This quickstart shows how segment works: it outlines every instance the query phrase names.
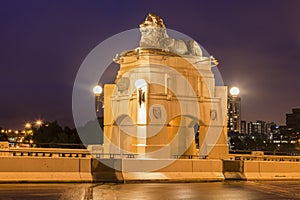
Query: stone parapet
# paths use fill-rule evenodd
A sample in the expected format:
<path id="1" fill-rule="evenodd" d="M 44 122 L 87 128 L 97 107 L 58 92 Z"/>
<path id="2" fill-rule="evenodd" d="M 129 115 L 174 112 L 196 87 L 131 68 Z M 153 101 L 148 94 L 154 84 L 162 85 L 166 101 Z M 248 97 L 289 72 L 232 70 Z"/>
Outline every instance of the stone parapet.
<path id="1" fill-rule="evenodd" d="M 250 161 L 236 160 L 224 160 L 223 165 L 224 175 L 226 180 L 254 180 L 252 181 L 267 180 L 273 181 L 280 180 L 300 180 L 300 162 L 280 161 L 254 161 L 248 160 Z"/>
<path id="2" fill-rule="evenodd" d="M 91 167 L 90 158 L 54 158 L 38 157 L 34 158 L 30 157 L 0 157 L 0 182 L 92 182 L 92 176 L 90 172 Z"/>
<path id="3" fill-rule="evenodd" d="M 205 160 L 193 159 L 169 160 L 153 160 L 123 159 L 123 174 L 124 182 L 190 182 L 213 181 L 225 181 L 222 171 L 222 160 Z M 151 167 L 156 166 L 160 166 L 162 162 L 168 164 L 166 167 L 152 171 L 146 171 Z"/>
<path id="4" fill-rule="evenodd" d="M 245 161 L 210 159 L 150 159 L 128 158 L 119 159 L 109 158 L 102 158 L 100 163 L 96 158 L 55 158 L 39 157 L 35 158 L 29 157 L 0 157 L 0 182 L 81 182 L 117 182 L 121 183 L 138 182 L 190 182 L 213 181 L 236 180 L 268 180 L 272 181 L 281 180 L 300 180 L 300 162 L 278 161 Z"/>

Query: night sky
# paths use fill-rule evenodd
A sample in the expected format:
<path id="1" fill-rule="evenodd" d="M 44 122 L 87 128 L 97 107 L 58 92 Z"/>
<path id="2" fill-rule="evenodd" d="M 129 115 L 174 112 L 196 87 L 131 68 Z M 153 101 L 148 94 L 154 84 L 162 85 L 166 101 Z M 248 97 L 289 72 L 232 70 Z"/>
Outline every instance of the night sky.
<path id="1" fill-rule="evenodd" d="M 62 125 L 73 126 L 72 109 L 72 89 L 76 74 L 83 60 L 94 47 L 107 38 L 120 32 L 137 27 L 145 18 L 150 11 L 163 18 L 167 28 L 179 31 L 193 38 L 220 61 L 219 69 L 227 86 L 239 86 L 241 91 L 242 105 L 242 118 L 248 121 L 264 120 L 277 122 L 280 126 L 285 124 L 285 113 L 290 112 L 293 107 L 300 107 L 300 1 L 265 0 L 233 1 L 162 1 L 156 0 L 134 1 L 98 1 L 30 0 L 0 0 L 0 89 L 1 93 L 0 116 L 0 127 L 11 128 L 22 128 L 25 122 L 40 118 L 44 120 L 57 120 Z"/>

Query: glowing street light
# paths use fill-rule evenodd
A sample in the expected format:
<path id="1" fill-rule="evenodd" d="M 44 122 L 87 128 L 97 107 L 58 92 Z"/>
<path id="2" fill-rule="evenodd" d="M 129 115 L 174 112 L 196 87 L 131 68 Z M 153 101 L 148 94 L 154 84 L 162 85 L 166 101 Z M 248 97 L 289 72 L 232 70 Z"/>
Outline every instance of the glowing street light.
<path id="1" fill-rule="evenodd" d="M 30 129 L 31 128 L 31 124 L 30 123 L 26 123 L 25 126 L 26 129 Z"/>
<path id="2" fill-rule="evenodd" d="M 100 96 L 101 95 L 103 90 L 101 86 L 100 85 L 96 85 L 93 89 L 93 91 L 96 96 L 99 95 Z"/>
<path id="3" fill-rule="evenodd" d="M 97 85 L 93 88 L 93 92 L 95 96 L 95 105 L 96 111 L 98 114 L 99 110 L 99 102 L 101 102 L 100 97 L 103 91 L 102 87 L 99 85 Z"/>
<path id="4" fill-rule="evenodd" d="M 240 92 L 239 88 L 237 87 L 232 87 L 230 90 L 230 94 L 233 96 L 238 96 Z"/>
<path id="5" fill-rule="evenodd" d="M 38 120 L 35 122 L 36 126 L 40 127 L 43 123 L 41 120 Z"/>

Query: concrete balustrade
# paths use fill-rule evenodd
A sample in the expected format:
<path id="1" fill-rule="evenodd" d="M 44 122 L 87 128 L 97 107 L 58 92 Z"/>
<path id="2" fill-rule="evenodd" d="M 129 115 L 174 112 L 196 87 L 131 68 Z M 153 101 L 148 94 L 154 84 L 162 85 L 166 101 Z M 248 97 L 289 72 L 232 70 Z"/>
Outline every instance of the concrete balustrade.
<path id="1" fill-rule="evenodd" d="M 84 158 L 60 157 L 56 158 L 50 157 L 27 157 L 16 156 L 14 157 L 0 157 L 0 182 L 90 182 L 94 181 L 99 182 L 136 182 L 147 181 L 164 182 L 219 181 L 223 181 L 224 177 L 222 173 L 222 160 L 194 160 L 190 159 L 174 160 L 158 160 L 130 159 L 101 159 L 101 162 L 94 158 Z M 155 164 L 158 168 L 151 173 L 150 169 L 155 169 Z M 167 166 L 161 168 L 162 164 Z M 114 166 L 114 168 L 108 167 L 110 166 Z"/>
<path id="2" fill-rule="evenodd" d="M 223 181 L 224 177 L 222 171 L 222 161 L 220 160 L 179 159 L 180 160 L 153 160 L 131 159 L 123 159 L 123 176 L 125 182 L 152 182 L 150 181 L 159 182 L 188 182 L 211 181 Z M 161 166 L 166 166 L 162 168 Z M 149 171 L 154 169 L 154 171 Z"/>
<path id="3" fill-rule="evenodd" d="M 91 166 L 90 159 L 86 158 L 57 158 L 35 157 L 36 158 L 28 157 L 0 157 L 0 181 L 3 182 L 53 182 L 92 182 L 92 177 L 90 172 Z"/>
<path id="4" fill-rule="evenodd" d="M 127 158 L 127 156 L 120 158 L 116 158 L 117 155 L 112 158 L 101 155 L 98 159 L 94 158 L 89 154 L 85 157 L 78 157 L 78 152 L 36 152 L 38 151 L 26 152 L 21 151 L 13 156 L 9 154 L 0 156 L 0 182 L 188 182 L 211 181 L 224 181 L 225 179 L 246 180 L 300 180 L 300 162 L 294 161 L 299 158 L 284 157 L 276 158 L 278 161 L 253 160 L 258 158 L 253 156 L 252 160 L 230 160 L 208 159 L 151 159 Z M 65 154 L 63 158 L 61 154 Z"/>
<path id="5" fill-rule="evenodd" d="M 290 161 L 282 161 L 283 158 L 278 161 L 265 161 L 255 160 L 229 160 L 223 161 L 223 166 L 225 179 L 230 180 L 288 180 L 300 180 L 300 162 Z"/>
<path id="6" fill-rule="evenodd" d="M 300 163 L 298 162 L 276 161 L 244 161 L 244 174 L 247 180 L 300 180 Z"/>

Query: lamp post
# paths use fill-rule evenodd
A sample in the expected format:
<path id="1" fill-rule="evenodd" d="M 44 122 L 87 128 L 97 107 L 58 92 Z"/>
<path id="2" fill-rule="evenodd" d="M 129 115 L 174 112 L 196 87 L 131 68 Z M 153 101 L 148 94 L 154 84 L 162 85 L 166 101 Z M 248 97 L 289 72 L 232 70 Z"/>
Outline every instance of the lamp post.
<path id="1" fill-rule="evenodd" d="M 93 92 L 95 96 L 95 109 L 98 114 L 99 110 L 99 104 L 101 101 L 100 97 L 102 93 L 103 90 L 101 86 L 100 85 L 96 85 L 93 89 Z"/>
<path id="2" fill-rule="evenodd" d="M 239 97 L 240 91 L 238 87 L 232 87 L 229 92 L 230 94 L 228 100 L 228 130 L 231 132 L 236 132 L 241 133 L 241 98 Z"/>

